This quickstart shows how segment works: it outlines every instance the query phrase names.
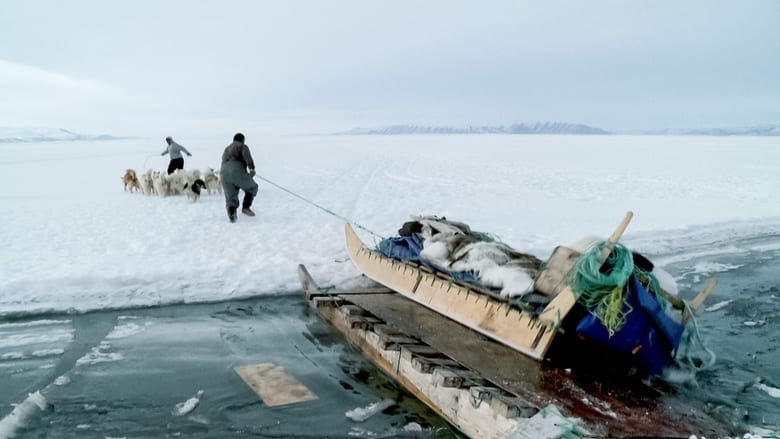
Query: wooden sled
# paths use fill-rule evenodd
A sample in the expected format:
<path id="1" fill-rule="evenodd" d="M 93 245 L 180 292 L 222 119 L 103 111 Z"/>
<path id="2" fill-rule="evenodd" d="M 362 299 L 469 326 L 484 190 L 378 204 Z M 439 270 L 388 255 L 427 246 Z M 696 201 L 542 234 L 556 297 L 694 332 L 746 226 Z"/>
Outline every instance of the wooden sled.
<path id="1" fill-rule="evenodd" d="M 302 264 L 297 270 L 307 302 L 327 322 L 372 363 L 467 436 L 477 438 L 647 437 L 716 437 L 735 436 L 738 430 L 733 426 L 725 425 L 675 396 L 645 386 L 629 387 L 611 381 L 607 384 L 561 367 L 549 367 L 549 362 L 539 362 L 516 350 L 488 338 L 402 295 L 377 286 L 348 290 L 320 289 Z M 556 407 L 560 412 L 550 412 L 549 407 Z"/>
<path id="2" fill-rule="evenodd" d="M 547 304 L 540 315 L 533 315 L 510 305 L 505 298 L 475 286 L 458 282 L 444 274 L 413 263 L 394 260 L 366 247 L 348 223 L 345 228 L 347 250 L 354 263 L 366 276 L 431 309 L 455 321 L 500 342 L 537 360 L 544 359 L 563 320 L 577 301 L 573 293 L 567 285 Z M 625 230 L 632 216 L 630 211 L 608 242 L 614 245 Z M 602 263 L 610 253 L 611 247 L 607 245 L 602 255 Z"/>

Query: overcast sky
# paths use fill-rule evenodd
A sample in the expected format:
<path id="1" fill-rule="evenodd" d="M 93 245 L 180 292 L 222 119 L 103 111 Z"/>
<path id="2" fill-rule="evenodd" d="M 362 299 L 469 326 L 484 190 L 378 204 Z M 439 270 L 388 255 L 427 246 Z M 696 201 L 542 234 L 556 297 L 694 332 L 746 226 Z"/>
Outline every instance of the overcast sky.
<path id="1" fill-rule="evenodd" d="M 235 130 L 244 125 L 271 131 L 325 130 L 396 123 L 447 124 L 500 124 L 546 120 L 584 123 L 610 130 L 723 127 L 780 122 L 780 0 L 737 1 L 550 1 L 364 1 L 307 1 L 3 0 L 0 15 L 0 126 L 60 127 L 89 132 L 135 135 L 163 132 Z"/>

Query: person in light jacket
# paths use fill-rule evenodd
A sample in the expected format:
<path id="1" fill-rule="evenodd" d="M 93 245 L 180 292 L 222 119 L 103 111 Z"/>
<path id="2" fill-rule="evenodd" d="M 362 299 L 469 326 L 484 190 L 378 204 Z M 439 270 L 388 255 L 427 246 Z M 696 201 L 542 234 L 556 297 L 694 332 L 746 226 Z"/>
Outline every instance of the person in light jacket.
<path id="1" fill-rule="evenodd" d="M 245 138 L 242 133 L 236 133 L 233 138 L 233 142 L 225 148 L 222 157 L 220 176 L 226 201 L 226 207 L 229 220 L 234 223 L 237 219 L 237 211 L 239 204 L 239 190 L 244 190 L 244 195 L 241 212 L 248 216 L 256 216 L 251 209 L 252 203 L 258 192 L 258 184 L 252 179 L 256 175 L 254 162 L 249 148 L 244 142 Z"/>
<path id="2" fill-rule="evenodd" d="M 170 153 L 170 161 L 167 170 L 168 175 L 172 174 L 177 169 L 184 169 L 184 160 L 182 154 L 183 151 L 188 157 L 193 155 L 183 146 L 173 141 L 172 137 L 168 136 L 165 140 L 168 145 L 165 150 L 160 154 L 163 156 Z"/>

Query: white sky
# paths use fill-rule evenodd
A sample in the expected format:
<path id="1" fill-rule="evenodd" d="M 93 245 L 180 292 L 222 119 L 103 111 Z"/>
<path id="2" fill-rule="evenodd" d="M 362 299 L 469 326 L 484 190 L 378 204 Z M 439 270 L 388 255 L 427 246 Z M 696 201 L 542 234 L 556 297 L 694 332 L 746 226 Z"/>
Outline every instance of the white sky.
<path id="1" fill-rule="evenodd" d="M 736 126 L 780 122 L 780 2 L 772 0 L 743 2 L 706 1 L 600 2 L 566 1 L 391 1 L 110 1 L 4 0 L 0 17 L 0 118 L 6 126 L 43 126 L 134 135 L 166 133 L 235 131 L 248 126 L 265 131 L 329 130 L 386 123 L 493 124 L 543 120 L 578 122 L 613 130 L 688 127 Z"/>

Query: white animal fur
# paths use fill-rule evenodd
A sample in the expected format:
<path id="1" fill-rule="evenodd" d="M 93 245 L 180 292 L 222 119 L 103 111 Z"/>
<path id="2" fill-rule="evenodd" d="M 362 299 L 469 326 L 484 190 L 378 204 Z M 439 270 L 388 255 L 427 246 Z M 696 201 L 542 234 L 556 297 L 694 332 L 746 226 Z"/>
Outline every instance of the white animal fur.
<path id="1" fill-rule="evenodd" d="M 167 179 L 163 176 L 161 172 L 155 170 L 152 175 L 153 188 L 157 195 L 164 197 L 168 195 L 168 188 Z"/>
<path id="2" fill-rule="evenodd" d="M 153 195 L 155 192 L 152 178 L 152 174 L 153 170 L 150 169 L 144 172 L 139 180 L 140 187 L 143 194 L 148 196 L 149 195 Z"/>
<path id="3" fill-rule="evenodd" d="M 171 174 L 166 177 L 168 184 L 168 195 L 180 195 L 184 193 L 184 186 L 187 182 L 188 172 L 181 170 L 177 169 Z"/>
<path id="4" fill-rule="evenodd" d="M 190 170 L 175 170 L 172 174 L 168 175 L 163 172 L 150 169 L 145 172 L 138 181 L 141 185 L 140 190 L 145 194 L 162 196 L 185 195 L 192 199 L 194 194 L 190 189 L 191 185 L 198 179 L 203 181 L 208 194 L 222 193 L 222 189 L 218 173 L 214 169 L 209 167 L 202 173 L 198 169 Z M 196 202 L 197 198 L 192 200 Z"/>

